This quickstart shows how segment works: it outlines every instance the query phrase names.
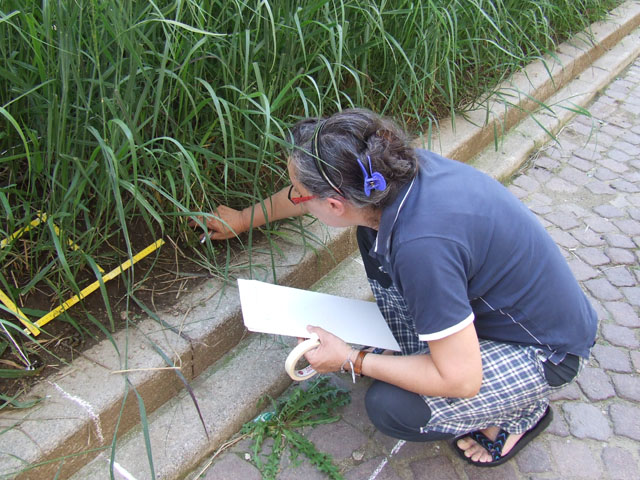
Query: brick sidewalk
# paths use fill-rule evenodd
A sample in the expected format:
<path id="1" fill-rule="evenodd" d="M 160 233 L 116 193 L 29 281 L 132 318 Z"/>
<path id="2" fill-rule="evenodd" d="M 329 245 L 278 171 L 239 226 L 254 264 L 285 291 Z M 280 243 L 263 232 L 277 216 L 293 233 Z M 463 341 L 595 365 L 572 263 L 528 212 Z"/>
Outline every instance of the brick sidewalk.
<path id="1" fill-rule="evenodd" d="M 369 381 L 362 379 L 354 386 L 342 375 L 335 380 L 352 391 L 352 403 L 342 411 L 343 420 L 305 432 L 321 451 L 331 454 L 347 479 L 407 480 L 416 479 L 640 479 L 640 317 L 640 173 L 640 59 L 638 59 L 588 108 L 593 118 L 578 116 L 558 136 L 560 146 L 551 142 L 535 154 L 525 168 L 515 176 L 509 188 L 536 213 L 563 252 L 576 276 L 591 299 L 600 319 L 599 335 L 590 360 L 577 382 L 552 397 L 555 417 L 551 426 L 520 453 L 515 460 L 491 469 L 473 467 L 460 460 L 444 442 L 425 444 L 399 442 L 375 431 L 364 412 L 363 397 Z M 203 477 L 209 480 L 260 479 L 260 472 L 244 458 L 249 450 L 249 442 L 243 442 L 218 457 Z M 285 454 L 279 480 L 299 479 L 308 480 L 327 478 L 307 463 L 292 468 Z"/>

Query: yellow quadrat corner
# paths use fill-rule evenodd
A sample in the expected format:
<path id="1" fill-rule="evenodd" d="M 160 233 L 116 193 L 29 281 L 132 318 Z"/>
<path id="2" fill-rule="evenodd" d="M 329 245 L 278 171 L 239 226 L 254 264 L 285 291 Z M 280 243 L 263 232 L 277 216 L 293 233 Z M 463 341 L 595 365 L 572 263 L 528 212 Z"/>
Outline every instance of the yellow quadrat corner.
<path id="1" fill-rule="evenodd" d="M 109 272 L 105 273 L 103 268 L 98 265 L 97 268 L 103 274 L 102 277 L 83 289 L 77 294 L 67 300 L 57 307 L 41 317 L 35 322 L 30 321 L 17 305 L 0 289 L 0 300 L 7 308 L 12 313 L 13 313 L 26 328 L 24 332 L 36 336 L 40 334 L 40 329 L 38 328 L 43 326 L 90 294 L 99 289 L 101 284 L 113 279 L 128 269 L 137 262 L 159 248 L 165 243 L 163 239 L 158 239 L 131 258 Z M 28 225 L 18 230 L 11 235 L 0 242 L 0 249 L 5 247 L 31 229 L 46 221 L 47 217 L 46 213 L 38 213 L 38 217 Z M 69 246 L 75 250 L 80 250 L 79 246 L 69 238 L 68 242 Z M 60 236 L 61 230 L 56 224 L 52 224 L 55 234 Z"/>

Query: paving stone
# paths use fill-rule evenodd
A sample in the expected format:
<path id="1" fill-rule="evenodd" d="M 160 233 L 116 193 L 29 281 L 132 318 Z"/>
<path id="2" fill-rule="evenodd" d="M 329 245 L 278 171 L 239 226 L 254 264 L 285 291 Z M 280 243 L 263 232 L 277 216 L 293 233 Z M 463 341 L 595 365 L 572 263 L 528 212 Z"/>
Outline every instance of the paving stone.
<path id="1" fill-rule="evenodd" d="M 398 444 L 398 439 L 388 436 L 376 430 L 373 436 L 373 440 L 383 454 L 389 455 L 394 448 Z"/>
<path id="2" fill-rule="evenodd" d="M 617 162 L 626 163 L 631 157 L 626 153 L 620 150 L 616 149 L 612 149 L 607 152 L 607 156 Z"/>
<path id="3" fill-rule="evenodd" d="M 602 336 L 610 343 L 614 345 L 629 348 L 636 348 L 640 347 L 640 343 L 636 337 L 634 330 L 626 327 L 610 324 L 603 324 L 601 327 Z"/>
<path id="4" fill-rule="evenodd" d="M 626 194 L 622 193 L 618 193 L 614 198 L 609 201 L 611 204 L 620 208 L 627 208 L 633 205 L 633 196 Z"/>
<path id="5" fill-rule="evenodd" d="M 488 468 L 477 467 L 465 463 L 464 470 L 469 480 L 513 480 L 517 475 L 514 467 L 514 463 L 510 462 L 506 462 L 506 463 L 496 467 Z M 456 480 L 460 478 L 459 476 L 455 476 Z M 422 477 L 413 477 L 417 479 Z"/>
<path id="6" fill-rule="evenodd" d="M 612 205 L 608 204 L 604 204 L 594 208 L 594 212 L 603 217 L 609 218 L 620 217 L 624 216 L 624 211 Z"/>
<path id="7" fill-rule="evenodd" d="M 557 467 L 554 471 L 561 472 L 570 472 L 572 480 L 582 479 L 587 480 L 602 480 L 602 466 L 596 457 L 595 458 L 586 442 L 581 441 L 574 439 L 569 440 L 552 440 L 549 442 L 552 456 Z M 566 478 L 563 474 L 563 478 Z"/>
<path id="8" fill-rule="evenodd" d="M 610 312 L 614 320 L 618 325 L 626 327 L 640 327 L 640 318 L 631 305 L 624 302 L 605 302 L 604 306 L 608 312 Z"/>
<path id="9" fill-rule="evenodd" d="M 577 381 L 584 394 L 592 401 L 598 401 L 607 399 L 615 396 L 615 391 L 609 377 L 602 368 L 585 367 L 578 378 Z"/>
<path id="10" fill-rule="evenodd" d="M 621 139 L 636 146 L 640 144 L 640 135 L 638 135 L 632 131 L 631 130 L 627 130 L 620 136 L 620 140 Z"/>
<path id="11" fill-rule="evenodd" d="M 636 285 L 636 279 L 625 267 L 621 266 L 606 268 L 604 271 L 605 275 L 610 282 L 616 287 L 631 286 Z M 611 253 L 610 251 L 606 251 L 607 255 Z M 619 263 L 618 261 L 613 263 Z"/>
<path id="12" fill-rule="evenodd" d="M 616 193 L 616 190 L 610 187 L 608 183 L 600 180 L 593 180 L 587 184 L 586 183 L 586 188 L 590 190 L 593 193 L 599 195 L 612 195 Z"/>
<path id="13" fill-rule="evenodd" d="M 372 459 L 346 472 L 344 476 L 346 480 L 358 480 L 367 479 L 382 465 L 386 458 L 381 456 Z M 394 470 L 391 463 L 386 462 L 375 478 L 377 480 L 401 480 L 401 478 Z"/>
<path id="14" fill-rule="evenodd" d="M 587 298 L 588 298 L 590 303 L 596 312 L 598 321 L 603 322 L 610 318 L 608 311 L 604 308 L 600 302 L 587 294 Z"/>
<path id="15" fill-rule="evenodd" d="M 618 178 L 619 174 L 615 173 L 608 169 L 604 167 L 599 167 L 594 170 L 593 176 L 599 180 L 606 182 L 612 181 Z"/>
<path id="16" fill-rule="evenodd" d="M 577 400 L 582 398 L 582 394 L 576 382 L 573 382 L 568 385 L 558 390 L 554 390 L 549 396 L 551 401 L 569 400 Z"/>
<path id="17" fill-rule="evenodd" d="M 640 377 L 632 375 L 626 374 L 615 373 L 611 375 L 616 391 L 620 397 L 636 402 L 640 402 Z"/>
<path id="18" fill-rule="evenodd" d="M 532 443 L 526 447 L 522 454 L 515 457 L 518 466 L 521 473 L 541 473 L 552 470 L 551 458 L 545 449 L 538 443 Z"/>
<path id="19" fill-rule="evenodd" d="M 640 373 L 640 352 L 638 351 L 631 351 L 630 354 L 632 363 L 634 368 L 637 373 Z"/>
<path id="20" fill-rule="evenodd" d="M 604 253 L 601 249 L 593 247 L 588 247 L 584 248 L 579 248 L 575 250 L 576 255 L 577 255 L 588 264 L 592 266 L 597 266 L 604 265 L 610 263 L 610 259 Z"/>
<path id="21" fill-rule="evenodd" d="M 574 156 L 569 159 L 568 164 L 572 166 L 581 171 L 586 172 L 590 170 L 594 167 L 594 161 L 589 161 L 579 157 Z"/>
<path id="22" fill-rule="evenodd" d="M 216 461 L 205 473 L 203 480 L 236 480 L 240 478 L 248 480 L 261 480 L 262 476 L 259 470 L 250 463 L 242 459 L 233 453 L 228 453 Z"/>
<path id="23" fill-rule="evenodd" d="M 539 182 L 534 179 L 530 176 L 526 175 L 519 175 L 512 183 L 518 186 L 531 193 L 537 191 L 540 187 Z"/>
<path id="24" fill-rule="evenodd" d="M 593 127 L 590 125 L 586 125 L 582 123 L 578 122 L 574 122 L 570 123 L 568 128 L 572 130 L 576 133 L 583 136 L 588 137 L 592 135 L 593 135 Z"/>
<path id="25" fill-rule="evenodd" d="M 637 221 L 640 221 L 640 208 L 632 207 L 627 210 L 628 215 L 632 218 Z"/>
<path id="26" fill-rule="evenodd" d="M 351 383 L 350 378 L 337 386 L 350 390 L 351 400 L 347 405 L 341 408 L 340 413 L 344 421 L 362 432 L 374 434 L 375 429 L 366 412 L 364 398 L 372 380 L 364 377 L 359 379 L 355 385 Z M 341 378 L 336 376 L 336 380 Z"/>
<path id="27" fill-rule="evenodd" d="M 606 244 L 603 236 L 595 232 L 589 228 L 580 228 L 572 231 L 571 234 L 581 245 L 589 247 L 593 247 L 602 246 Z"/>
<path id="28" fill-rule="evenodd" d="M 321 472 L 306 459 L 301 464 L 289 464 L 277 477 L 278 480 L 326 480 L 327 476 Z M 238 476 L 234 479 L 241 479 L 241 476 Z"/>
<path id="29" fill-rule="evenodd" d="M 601 154 L 597 151 L 592 148 L 578 148 L 573 150 L 573 154 L 578 157 L 587 161 L 592 160 L 597 160 L 602 158 Z M 618 137 L 617 133 L 615 136 Z"/>
<path id="30" fill-rule="evenodd" d="M 623 163 L 608 157 L 605 157 L 597 161 L 600 165 L 614 172 L 619 173 L 623 173 L 628 171 L 629 167 Z"/>
<path id="31" fill-rule="evenodd" d="M 438 478 L 445 480 L 457 480 L 459 478 L 453 463 L 448 457 L 442 456 L 438 456 L 410 463 L 410 468 L 413 473 L 413 478 L 424 478 L 429 476 L 434 472 L 438 472 Z"/>
<path id="32" fill-rule="evenodd" d="M 606 123 L 602 128 L 602 131 L 605 133 L 617 138 L 620 135 L 624 132 L 624 129 L 610 123 Z"/>
<path id="33" fill-rule="evenodd" d="M 574 185 L 582 186 L 591 181 L 584 171 L 578 169 L 571 166 L 567 166 L 563 168 L 557 173 L 561 178 L 569 182 Z"/>
<path id="34" fill-rule="evenodd" d="M 567 213 L 559 212 L 554 212 L 547 214 L 544 218 L 563 229 L 568 230 L 576 227 L 580 225 L 580 222 L 572 215 Z"/>
<path id="35" fill-rule="evenodd" d="M 522 200 L 527 197 L 529 193 L 527 191 L 516 185 L 508 185 L 508 190 L 515 196 L 519 199 Z"/>
<path id="36" fill-rule="evenodd" d="M 528 206 L 530 210 L 539 216 L 548 214 L 552 212 L 553 208 L 552 207 L 547 205 L 533 204 L 529 204 Z"/>
<path id="37" fill-rule="evenodd" d="M 619 402 L 617 403 L 612 403 L 609 408 L 609 412 L 612 420 L 615 434 L 624 436 L 636 440 L 640 441 L 640 408 L 636 406 L 626 403 Z"/>
<path id="38" fill-rule="evenodd" d="M 635 306 L 640 307 L 640 287 L 622 287 L 621 290 L 630 303 Z"/>
<path id="39" fill-rule="evenodd" d="M 570 213 L 579 218 L 580 218 L 592 215 L 590 211 L 586 209 L 581 206 L 574 203 L 561 203 L 563 204 L 553 206 L 558 210 L 565 212 Z"/>
<path id="40" fill-rule="evenodd" d="M 540 192 L 534 192 L 530 197 L 528 204 L 533 205 L 540 205 L 551 206 L 554 202 L 552 198 L 545 194 Z"/>
<path id="41" fill-rule="evenodd" d="M 559 229 L 552 229 L 547 231 L 557 245 L 568 249 L 572 249 L 576 248 L 580 245 L 578 241 L 575 237 L 570 234 Z"/>
<path id="42" fill-rule="evenodd" d="M 394 459 L 399 460 L 412 460 L 417 458 L 432 457 L 441 455 L 445 452 L 450 454 L 450 448 L 447 441 L 437 441 L 435 442 L 406 442 L 393 456 Z"/>
<path id="43" fill-rule="evenodd" d="M 623 232 L 629 235 L 640 235 L 640 222 L 635 220 L 625 219 L 615 219 L 613 221 L 618 228 Z"/>
<path id="44" fill-rule="evenodd" d="M 637 157 L 640 153 L 640 148 L 628 142 L 622 141 L 615 141 L 611 146 L 615 148 L 625 152 L 632 157 Z M 620 138 L 623 135 L 621 134 Z"/>
<path id="45" fill-rule="evenodd" d="M 556 160 L 544 155 L 537 158 L 534 162 L 535 165 L 541 168 L 543 168 L 549 171 L 553 171 L 561 166 L 561 163 Z"/>
<path id="46" fill-rule="evenodd" d="M 569 427 L 563 416 L 559 414 L 557 408 L 553 408 L 554 412 L 554 417 L 550 425 L 545 431 L 546 433 L 561 437 L 569 437 L 570 433 Z"/>
<path id="47" fill-rule="evenodd" d="M 568 261 L 569 266 L 577 280 L 582 281 L 588 280 L 596 277 L 600 274 L 597 270 L 593 268 L 580 259 L 573 258 Z"/>
<path id="48" fill-rule="evenodd" d="M 605 248 L 605 254 L 610 258 L 613 263 L 621 265 L 633 265 L 636 263 L 634 254 L 630 250 L 618 248 Z"/>
<path id="49" fill-rule="evenodd" d="M 611 301 L 618 300 L 623 298 L 621 293 L 607 280 L 603 278 L 589 280 L 584 283 L 588 290 L 592 293 L 594 297 L 600 300 L 607 301 Z"/>
<path id="50" fill-rule="evenodd" d="M 597 344 L 591 349 L 592 355 L 597 361 L 601 368 L 610 371 L 625 373 L 630 373 L 634 371 L 631 362 L 629 354 L 627 350 L 622 348 Z"/>
<path id="51" fill-rule="evenodd" d="M 544 184 L 554 178 L 554 174 L 545 169 L 535 166 L 529 170 L 528 174 L 532 176 L 535 180 L 542 184 Z"/>
<path id="52" fill-rule="evenodd" d="M 351 457 L 353 451 L 362 447 L 367 441 L 367 436 L 353 427 L 343 422 L 332 423 L 334 424 L 320 425 L 314 428 L 309 435 L 309 439 L 314 443 L 319 451 L 331 455 L 337 462 L 345 459 Z"/>
<path id="53" fill-rule="evenodd" d="M 602 450 L 602 458 L 605 468 L 605 470 L 611 478 L 618 480 L 637 480 L 640 469 L 639 463 L 631 452 L 623 448 L 607 446 Z"/>
<path id="54" fill-rule="evenodd" d="M 588 228 L 598 233 L 618 233 L 619 231 L 617 227 L 608 219 L 596 216 L 591 216 L 591 217 L 584 219 L 584 223 L 588 226 Z"/>
<path id="55" fill-rule="evenodd" d="M 605 235 L 605 239 L 611 247 L 620 248 L 624 248 L 631 249 L 635 247 L 634 243 L 627 235 L 616 233 L 610 233 Z"/>
<path id="56" fill-rule="evenodd" d="M 635 184 L 623 179 L 616 179 L 610 183 L 610 186 L 616 190 L 629 193 L 636 193 L 640 191 L 640 189 Z"/>
<path id="57" fill-rule="evenodd" d="M 536 215 L 536 217 L 542 226 L 546 229 L 548 229 L 552 227 L 553 225 L 542 217 Z"/>
<path id="58" fill-rule="evenodd" d="M 563 407 L 567 420 L 571 434 L 578 438 L 588 438 L 596 440 L 607 441 L 610 437 L 612 432 L 607 419 L 600 409 L 592 405 L 584 403 L 566 403 Z"/>
<path id="59" fill-rule="evenodd" d="M 544 187 L 549 190 L 554 192 L 565 193 L 574 193 L 578 191 L 578 186 L 575 185 L 565 180 L 555 177 L 554 176 Z"/>

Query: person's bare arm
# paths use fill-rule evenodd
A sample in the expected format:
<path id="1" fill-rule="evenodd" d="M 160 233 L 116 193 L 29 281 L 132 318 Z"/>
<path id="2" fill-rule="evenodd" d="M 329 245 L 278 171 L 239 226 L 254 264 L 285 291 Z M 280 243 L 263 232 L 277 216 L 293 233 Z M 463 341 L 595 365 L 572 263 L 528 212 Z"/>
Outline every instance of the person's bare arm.
<path id="1" fill-rule="evenodd" d="M 263 201 L 239 211 L 223 205 L 215 209 L 212 216 L 205 217 L 209 238 L 216 240 L 221 240 L 232 238 L 245 231 L 265 225 L 268 222 L 299 216 L 308 212 L 303 204 L 295 205 L 288 200 L 288 186 Z M 198 221 L 192 220 L 188 223 L 192 227 L 198 227 Z M 205 221 L 201 217 L 199 221 Z M 203 234 L 202 239 L 207 238 Z"/>
<path id="2" fill-rule="evenodd" d="M 473 323 L 462 330 L 442 339 L 429 342 L 430 354 L 420 355 L 396 356 L 367 354 L 362 363 L 362 374 L 392 384 L 409 391 L 428 396 L 471 397 L 478 393 L 482 380 L 482 365 L 478 340 Z M 309 331 L 318 333 L 321 343 L 319 347 L 307 353 L 306 356 L 314 369 L 321 373 L 339 370 L 348 355 L 353 362 L 357 354 L 351 347 L 337 337 L 318 327 L 310 327 Z"/>

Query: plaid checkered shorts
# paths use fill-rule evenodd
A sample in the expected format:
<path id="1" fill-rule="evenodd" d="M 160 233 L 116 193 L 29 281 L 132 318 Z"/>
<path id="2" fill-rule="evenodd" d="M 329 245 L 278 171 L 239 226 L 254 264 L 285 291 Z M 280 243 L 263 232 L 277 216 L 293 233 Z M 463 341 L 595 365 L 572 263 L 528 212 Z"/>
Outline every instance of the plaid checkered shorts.
<path id="1" fill-rule="evenodd" d="M 480 347 L 483 369 L 483 382 L 479 393 L 472 398 L 422 397 L 431 411 L 431 418 L 426 426 L 421 429 L 422 433 L 433 431 L 458 435 L 493 426 L 497 426 L 513 434 L 520 434 L 532 428 L 544 414 L 549 403 L 548 396 L 551 389 L 545 378 L 540 350 L 535 347 L 501 343 L 487 340 L 480 340 Z M 402 354 L 408 355 L 428 352 L 428 344 L 419 340 L 414 324 L 403 298 L 395 287 L 384 288 L 375 280 L 370 278 L 369 281 L 377 303 L 383 316 L 389 325 L 402 350 Z"/>

